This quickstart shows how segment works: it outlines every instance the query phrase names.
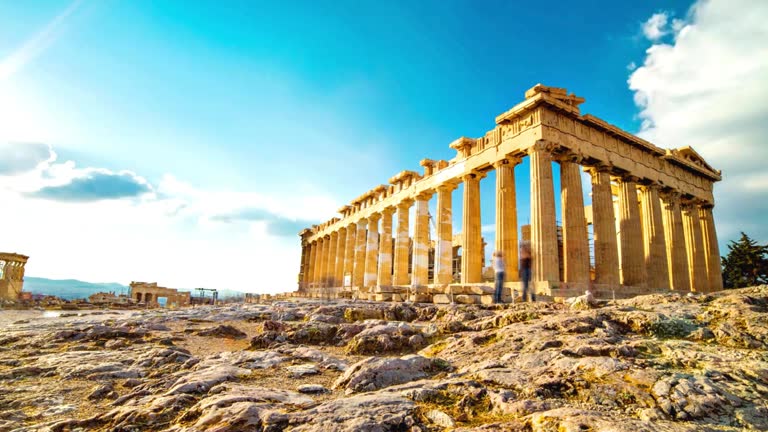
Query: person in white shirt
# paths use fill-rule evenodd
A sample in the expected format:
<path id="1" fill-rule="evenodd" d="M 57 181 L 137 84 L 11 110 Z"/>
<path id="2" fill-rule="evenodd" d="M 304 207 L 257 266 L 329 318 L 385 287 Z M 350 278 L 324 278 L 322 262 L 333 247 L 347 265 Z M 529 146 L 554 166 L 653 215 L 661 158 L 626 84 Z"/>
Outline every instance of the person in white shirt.
<path id="1" fill-rule="evenodd" d="M 505 276 L 505 265 L 503 257 L 503 253 L 500 251 L 495 251 L 492 255 L 493 262 L 493 266 L 495 271 L 495 282 L 494 303 L 502 303 L 502 293 Z"/>

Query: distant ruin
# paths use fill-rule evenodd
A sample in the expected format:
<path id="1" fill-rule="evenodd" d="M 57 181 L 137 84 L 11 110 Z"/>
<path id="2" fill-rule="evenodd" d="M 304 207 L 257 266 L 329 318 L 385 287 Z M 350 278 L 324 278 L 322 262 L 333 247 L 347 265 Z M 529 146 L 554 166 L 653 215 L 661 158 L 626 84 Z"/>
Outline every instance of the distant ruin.
<path id="1" fill-rule="evenodd" d="M 191 296 L 190 292 L 180 292 L 176 289 L 162 287 L 158 286 L 156 282 L 151 283 L 141 282 L 131 282 L 129 296 L 137 303 L 142 303 L 150 307 L 156 307 L 160 306 L 158 298 L 166 298 L 166 307 L 178 307 L 189 306 L 191 301 Z"/>
<path id="2" fill-rule="evenodd" d="M 714 206 L 713 186 L 722 176 L 691 148 L 662 149 L 592 115 L 580 113 L 579 105 L 586 100 L 562 89 L 537 85 L 525 92 L 525 100 L 495 119 L 495 127 L 479 138 L 461 137 L 449 145 L 457 154 L 451 161 L 422 159 L 423 173 L 402 171 L 339 209 L 340 216 L 300 231 L 302 249 L 297 296 L 321 296 L 445 303 L 457 293 L 464 304 L 493 301 L 482 273 L 485 259 L 482 236 L 480 182 L 490 171 L 496 171 L 495 250 L 502 251 L 507 262 L 505 297 L 522 285 L 517 271 L 519 237 L 515 169 L 527 156 L 530 163 L 530 237 L 533 259 L 533 283 L 540 294 L 561 297 L 577 295 L 590 288 L 596 295 L 623 297 L 670 290 L 708 292 L 722 290 L 720 259 L 712 210 Z M 460 246 L 454 244 L 452 192 L 463 183 Z M 582 169 L 591 179 L 591 206 L 585 207 L 582 185 Z M 435 239 L 430 239 L 430 200 L 436 195 Z M 556 199 L 562 210 L 558 227 Z M 553 189 L 559 173 L 560 190 Z M 459 253 L 460 269 L 455 267 Z"/>
<path id="3" fill-rule="evenodd" d="M 24 255 L 13 253 L 0 253 L 0 300 L 8 300 L 15 301 L 19 299 L 23 288 L 25 267 L 29 257 Z"/>

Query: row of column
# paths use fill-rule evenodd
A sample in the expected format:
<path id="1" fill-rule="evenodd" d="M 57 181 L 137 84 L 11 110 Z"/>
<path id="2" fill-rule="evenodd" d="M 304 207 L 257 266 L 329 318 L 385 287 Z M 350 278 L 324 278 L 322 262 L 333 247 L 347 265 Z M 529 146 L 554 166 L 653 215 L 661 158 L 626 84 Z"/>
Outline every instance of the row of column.
<path id="1" fill-rule="evenodd" d="M 682 199 L 679 193 L 664 190 L 657 184 L 639 184 L 639 179 L 630 175 L 613 176 L 608 165 L 599 165 L 586 168 L 591 177 L 595 268 L 595 284 L 615 287 L 619 285 L 649 288 L 701 291 L 713 291 L 723 289 L 719 254 L 711 204 Z M 531 148 L 531 177 L 532 243 L 534 262 L 534 280 L 554 283 L 559 280 L 559 269 L 552 173 L 552 145 L 541 141 Z M 584 212 L 582 187 L 578 159 L 566 153 L 557 156 L 561 171 L 561 200 L 563 223 L 563 283 L 586 284 L 590 282 L 587 228 Z M 618 199 L 614 206 L 611 180 L 618 182 Z"/>
<path id="2" fill-rule="evenodd" d="M 585 169 L 591 176 L 595 273 L 594 284 L 615 287 L 619 285 L 680 290 L 709 291 L 722 289 L 720 261 L 711 205 L 682 199 L 681 194 L 666 190 L 655 184 L 647 184 L 630 175 L 617 176 L 608 165 L 592 165 Z M 453 236 L 452 223 L 452 192 L 458 184 L 449 182 L 385 210 L 306 245 L 302 253 L 302 282 L 305 287 L 313 283 L 328 286 L 342 286 L 344 275 L 351 274 L 351 286 L 361 287 L 402 285 L 421 286 L 428 284 L 429 222 L 428 202 L 437 191 L 437 235 L 434 271 L 434 283 L 447 284 L 452 281 Z M 557 161 L 560 167 L 563 251 L 563 283 L 576 285 L 590 283 L 590 256 L 579 160 L 576 156 L 567 152 L 557 152 L 551 143 L 540 141 L 527 150 L 531 167 L 531 239 L 534 281 L 561 282 L 552 162 Z M 496 250 L 503 251 L 507 266 L 506 281 L 518 281 L 518 231 L 514 168 L 521 160 L 512 157 L 496 162 Z M 474 172 L 464 175 L 461 283 L 482 283 L 483 255 L 480 210 L 480 181 L 486 173 Z M 409 278 L 409 210 L 415 204 L 415 214 L 411 274 Z M 617 182 L 619 191 L 615 207 L 611 181 Z M 397 215 L 397 231 L 393 240 L 392 219 L 396 209 Z M 390 255 L 394 241 L 394 258 Z"/>
<path id="3" fill-rule="evenodd" d="M 0 279 L 9 280 L 23 280 L 24 276 L 25 267 L 25 263 L 21 262 L 13 261 L 8 260 L 8 261 L 3 260 L 0 264 Z"/>

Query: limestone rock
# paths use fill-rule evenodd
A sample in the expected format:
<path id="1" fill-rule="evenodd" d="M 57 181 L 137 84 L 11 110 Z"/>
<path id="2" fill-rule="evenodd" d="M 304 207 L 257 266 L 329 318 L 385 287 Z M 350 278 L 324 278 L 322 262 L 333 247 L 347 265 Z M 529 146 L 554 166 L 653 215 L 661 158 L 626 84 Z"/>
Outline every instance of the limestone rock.
<path id="1" fill-rule="evenodd" d="M 444 366 L 436 360 L 416 355 L 410 355 L 400 358 L 378 358 L 372 357 L 361 361 L 350 367 L 334 384 L 334 388 L 344 387 L 349 392 L 362 392 L 371 391 L 424 378 L 437 371 Z"/>
<path id="2" fill-rule="evenodd" d="M 247 337 L 247 334 L 234 327 L 230 325 L 221 325 L 217 326 L 204 329 L 197 331 L 198 336 L 210 336 L 230 338 L 235 339 L 239 339 Z"/>

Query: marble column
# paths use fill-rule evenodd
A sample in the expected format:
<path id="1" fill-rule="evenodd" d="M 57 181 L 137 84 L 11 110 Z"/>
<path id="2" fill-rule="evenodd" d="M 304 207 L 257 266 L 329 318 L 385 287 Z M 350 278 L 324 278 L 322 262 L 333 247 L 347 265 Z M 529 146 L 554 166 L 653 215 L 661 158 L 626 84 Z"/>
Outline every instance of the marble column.
<path id="1" fill-rule="evenodd" d="M 699 209 L 700 220 L 702 229 L 706 266 L 710 292 L 719 291 L 723 289 L 722 271 L 716 232 L 711 204 L 704 204 Z"/>
<path id="2" fill-rule="evenodd" d="M 324 238 L 320 237 L 317 242 L 318 246 L 316 263 L 315 278 L 315 283 L 317 288 L 322 283 L 324 274 L 323 273 L 324 265 L 323 267 L 324 257 L 324 251 L 325 245 Z"/>
<path id="3" fill-rule="evenodd" d="M 641 223 L 637 190 L 637 178 L 632 176 L 625 176 L 619 180 L 619 212 L 621 267 L 622 284 L 626 286 L 646 286 L 646 275 L 644 259 L 644 253 Z"/>
<path id="4" fill-rule="evenodd" d="M 366 218 L 361 218 L 357 223 L 355 254 L 355 260 L 354 264 L 352 286 L 358 289 L 364 285 L 365 266 L 366 256 L 367 236 L 366 227 L 368 222 Z"/>
<path id="5" fill-rule="evenodd" d="M 441 184 L 437 189 L 437 240 L 436 244 L 434 273 L 435 283 L 440 284 L 449 284 L 453 281 L 452 266 L 453 254 L 452 203 L 452 191 L 456 189 L 456 185 L 451 183 Z"/>
<path id="6" fill-rule="evenodd" d="M 323 253 L 322 258 L 321 277 L 321 281 L 324 287 L 330 286 L 329 285 L 330 274 L 329 270 L 330 254 L 331 242 L 330 235 L 326 235 L 323 239 Z"/>
<path id="7" fill-rule="evenodd" d="M 681 208 L 680 197 L 679 193 L 671 191 L 666 191 L 660 195 L 664 202 L 664 211 L 663 215 L 665 232 L 665 238 L 667 247 L 668 267 L 671 289 L 679 291 L 690 291 L 690 281 Z"/>
<path id="8" fill-rule="evenodd" d="M 531 195 L 531 246 L 533 266 L 532 280 L 536 281 L 559 282 L 559 262 L 557 238 L 552 166 L 551 144 L 545 141 L 538 141 L 527 150 L 530 157 Z"/>
<path id="9" fill-rule="evenodd" d="M 342 278 L 342 286 L 344 286 L 344 280 L 348 274 L 350 278 L 349 284 L 351 286 L 353 282 L 354 267 L 356 250 L 356 234 L 357 228 L 356 224 L 351 224 L 346 227 L 347 232 L 345 249 L 344 266 Z"/>
<path id="10" fill-rule="evenodd" d="M 392 270 L 393 266 L 392 253 L 392 244 L 393 240 L 392 235 L 393 216 L 394 208 L 388 207 L 382 211 L 381 226 L 381 233 L 378 263 L 378 274 L 377 285 L 380 287 L 388 287 L 392 286 Z"/>
<path id="11" fill-rule="evenodd" d="M 409 229 L 409 212 L 413 201 L 409 199 L 401 202 L 397 205 L 397 212 L 398 218 L 397 233 L 395 247 L 394 274 L 394 285 L 408 285 L 410 282 L 408 274 L 409 270 L 409 250 L 410 246 Z"/>
<path id="12" fill-rule="evenodd" d="M 483 252 L 481 226 L 480 185 L 480 180 L 486 175 L 478 173 L 471 173 L 464 176 L 462 179 L 464 183 L 463 206 L 462 229 L 462 246 L 461 283 L 478 283 L 482 282 L 482 267 L 484 259 Z"/>
<path id="13" fill-rule="evenodd" d="M 345 258 L 346 254 L 345 251 L 346 245 L 347 229 L 342 227 L 338 232 L 338 241 L 336 251 L 336 264 L 334 270 L 334 279 L 335 283 L 334 286 L 339 287 L 343 286 L 343 281 Z"/>
<path id="14" fill-rule="evenodd" d="M 643 223 L 642 228 L 647 279 L 648 287 L 653 288 L 670 289 L 666 244 L 660 197 L 659 196 L 659 184 L 641 185 L 641 197 L 642 219 Z"/>
<path id="15" fill-rule="evenodd" d="M 505 265 L 505 281 L 519 281 L 518 244 L 518 229 L 514 167 L 521 162 L 519 158 L 498 160 L 494 165 L 496 172 L 496 226 L 495 249 L 502 252 Z"/>
<path id="16" fill-rule="evenodd" d="M 589 267 L 589 249 L 586 218 L 584 209 L 583 192 L 581 178 L 581 173 L 578 163 L 570 156 L 559 161 L 561 172 L 561 201 L 563 233 L 564 282 L 588 285 L 590 280 Z"/>
<path id="17" fill-rule="evenodd" d="M 336 263 L 338 240 L 338 232 L 334 231 L 329 237 L 328 257 L 327 270 L 326 269 L 327 277 L 327 281 L 326 286 L 331 287 L 337 286 L 335 278 Z"/>
<path id="18" fill-rule="evenodd" d="M 315 275 L 314 273 L 316 268 L 317 246 L 317 242 L 310 242 L 310 251 L 309 266 L 307 274 L 305 279 L 306 287 L 309 288 L 311 284 L 315 282 Z"/>
<path id="19" fill-rule="evenodd" d="M 306 280 L 308 268 L 308 262 L 310 251 L 310 244 L 302 244 L 301 258 L 300 261 L 299 284 L 299 291 L 303 290 L 306 284 Z"/>
<path id="20" fill-rule="evenodd" d="M 610 177 L 609 166 L 600 165 L 587 169 L 591 176 L 592 190 L 593 231 L 595 264 L 595 284 L 606 285 L 614 287 L 618 286 L 620 282 L 617 239 L 616 234 L 616 223 Z"/>
<path id="21" fill-rule="evenodd" d="M 378 270 L 379 240 L 379 234 L 378 223 L 380 218 L 380 214 L 371 214 L 368 220 L 368 226 L 366 252 L 365 264 L 364 283 L 364 287 L 371 287 L 375 286 L 377 282 Z"/>
<path id="22" fill-rule="evenodd" d="M 429 233 L 429 200 L 434 192 L 426 191 L 416 197 L 415 205 L 416 209 L 415 215 L 414 234 L 414 242 L 412 256 L 412 269 L 411 286 L 414 287 L 424 286 L 428 284 Z"/>
<path id="23" fill-rule="evenodd" d="M 683 225 L 684 229 L 691 291 L 704 292 L 709 292 L 709 281 L 707 275 L 705 254 L 698 208 L 696 202 L 687 202 L 682 205 L 683 215 Z"/>

